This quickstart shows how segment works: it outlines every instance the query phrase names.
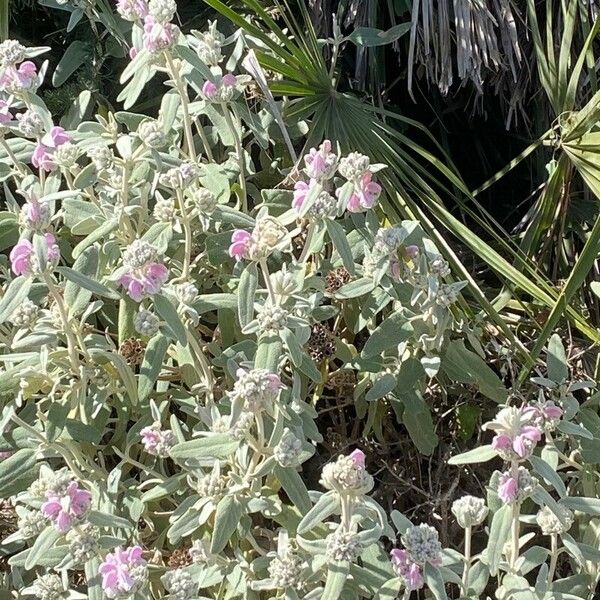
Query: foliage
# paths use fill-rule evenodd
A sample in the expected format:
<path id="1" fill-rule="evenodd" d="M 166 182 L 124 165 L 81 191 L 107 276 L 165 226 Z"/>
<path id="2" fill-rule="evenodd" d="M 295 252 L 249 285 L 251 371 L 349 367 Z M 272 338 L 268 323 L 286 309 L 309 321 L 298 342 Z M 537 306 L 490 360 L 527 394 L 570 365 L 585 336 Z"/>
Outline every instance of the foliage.
<path id="1" fill-rule="evenodd" d="M 439 193 L 453 193 L 480 224 L 488 217 L 469 208 L 472 196 L 455 172 L 390 124 L 401 122 L 423 133 L 417 124 L 339 89 L 339 55 L 347 45 L 373 48 L 399 40 L 409 28 L 336 30 L 325 48 L 312 28 L 305 9 L 268 11 L 259 2 L 243 1 L 255 16 L 249 20 L 218 0 L 206 1 L 241 28 L 227 38 L 213 21 L 203 30 L 182 31 L 176 23 L 177 4 L 168 0 L 119 0 L 116 14 L 105 5 L 60 6 L 97 30 L 98 55 L 114 44 L 129 51 L 118 99 L 124 110 L 96 110 L 91 93 L 81 92 L 59 123 L 38 92 L 48 76 L 47 47 L 25 47 L 12 39 L 1 44 L 0 168 L 7 208 L 0 216 L 3 292 L 0 298 L 0 401 L 0 484 L 3 570 L 0 591 L 51 600 L 78 598 L 381 598 L 427 594 L 436 598 L 594 598 L 598 582 L 598 396 L 555 330 L 563 313 L 592 340 L 598 335 L 574 300 L 595 261 L 600 225 L 591 230 L 564 287 L 557 291 L 535 262 L 537 254 L 519 251 L 496 230 L 499 250 L 486 243 L 446 209 Z M 574 111 L 578 72 L 566 79 L 564 51 L 545 75 L 552 103 L 569 112 L 548 135 L 567 164 L 595 191 L 596 102 Z M 434 527 L 433 511 L 398 510 L 383 492 L 380 447 L 396 461 L 403 450 L 417 462 L 407 487 L 420 491 L 415 473 L 424 461 L 458 473 L 452 486 L 441 480 L 445 532 L 454 514 L 452 538 Z M 459 234 L 509 284 L 550 310 L 532 345 L 498 311 L 509 304 L 502 295 L 494 306 L 432 220 Z M 52 78 L 61 84 L 86 58 L 76 39 Z M 351 415 L 352 434 L 331 444 L 328 424 Z M 157 89 L 153 113 L 139 101 Z M 476 316 L 473 299 L 487 312 Z"/>

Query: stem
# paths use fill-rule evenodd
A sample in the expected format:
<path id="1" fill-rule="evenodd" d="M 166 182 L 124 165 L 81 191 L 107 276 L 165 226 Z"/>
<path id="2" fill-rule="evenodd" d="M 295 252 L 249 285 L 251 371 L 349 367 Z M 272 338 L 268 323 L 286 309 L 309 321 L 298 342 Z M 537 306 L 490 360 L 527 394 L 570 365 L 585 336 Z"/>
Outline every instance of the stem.
<path id="1" fill-rule="evenodd" d="M 67 339 L 68 352 L 72 369 L 74 375 L 78 375 L 80 368 L 80 363 L 77 348 L 77 343 L 75 338 L 71 329 L 70 323 L 64 302 L 62 297 L 58 291 L 51 277 L 48 273 L 42 273 L 42 277 L 47 287 L 57 306 L 61 320 L 63 324 L 63 329 Z"/>
<path id="2" fill-rule="evenodd" d="M 470 525 L 465 528 L 465 539 L 464 562 L 464 567 L 463 571 L 462 580 L 463 592 L 467 594 L 469 573 L 471 564 L 471 550 L 472 532 L 472 528 Z"/>
<path id="3" fill-rule="evenodd" d="M 188 278 L 191 264 L 192 244 L 192 233 L 189 216 L 186 211 L 185 203 L 182 191 L 178 189 L 176 193 L 181 215 L 181 221 L 184 229 L 185 245 L 185 253 L 182 271 L 180 279 L 185 280 Z"/>
<path id="4" fill-rule="evenodd" d="M 271 302 L 274 306 L 277 304 L 276 300 L 276 296 L 273 289 L 271 280 L 270 279 L 270 275 L 268 269 L 267 262 L 265 258 L 264 258 L 259 261 L 265 282 Z"/>
<path id="5" fill-rule="evenodd" d="M 512 537 L 510 563 L 511 571 L 515 573 L 517 560 L 519 553 L 519 541 L 520 525 L 519 521 L 520 509 L 520 504 L 516 501 L 512 508 Z M 511 467 L 511 476 L 518 482 L 518 463 L 513 460 Z"/>
<path id="6" fill-rule="evenodd" d="M 210 144 L 203 127 L 199 119 L 195 117 L 194 122 L 195 126 L 196 124 L 196 129 L 199 135 L 203 145 L 206 156 L 209 162 L 215 162 Z"/>
<path id="7" fill-rule="evenodd" d="M 221 107 L 227 124 L 233 136 L 240 171 L 239 178 L 239 184 L 241 189 L 242 199 L 242 211 L 247 212 L 247 195 L 245 177 L 245 162 L 241 138 L 235 124 L 234 124 L 228 107 L 226 103 L 221 103 Z"/>
<path id="8" fill-rule="evenodd" d="M 301 255 L 299 259 L 299 263 L 305 263 L 307 259 L 315 229 L 316 226 L 314 222 L 311 222 L 308 226 L 307 237 Z"/>
<path id="9" fill-rule="evenodd" d="M 16 168 L 22 176 L 26 176 L 27 172 L 20 162 L 17 159 L 15 155 L 6 141 L 3 135 L 0 135 L 0 143 L 7 153 L 7 154 L 14 164 Z"/>
<path id="10" fill-rule="evenodd" d="M 197 159 L 193 140 L 192 123 L 189 111 L 189 98 L 187 92 L 187 86 L 183 81 L 177 68 L 169 52 L 165 52 L 165 55 L 169 70 L 181 99 L 182 112 L 183 116 L 184 133 L 187 147 L 188 157 L 195 163 Z"/>
<path id="11" fill-rule="evenodd" d="M 551 586 L 553 579 L 557 564 L 558 554 L 558 538 L 557 534 L 551 534 L 551 556 L 547 582 Z"/>

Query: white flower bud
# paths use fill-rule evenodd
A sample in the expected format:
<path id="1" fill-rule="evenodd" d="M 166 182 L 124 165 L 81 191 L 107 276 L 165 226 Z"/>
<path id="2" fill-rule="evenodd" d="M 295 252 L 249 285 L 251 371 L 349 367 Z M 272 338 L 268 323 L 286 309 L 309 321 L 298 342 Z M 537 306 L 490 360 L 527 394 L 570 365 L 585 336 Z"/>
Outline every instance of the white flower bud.
<path id="1" fill-rule="evenodd" d="M 177 5 L 175 0 L 149 0 L 148 7 L 148 11 L 159 23 L 168 23 L 173 20 L 173 18 L 177 10 Z"/>
<path id="2" fill-rule="evenodd" d="M 18 519 L 17 524 L 19 531 L 24 539 L 31 539 L 36 537 L 47 527 L 47 518 L 39 511 L 32 511 L 17 508 Z"/>
<path id="3" fill-rule="evenodd" d="M 154 149 L 163 147 L 166 143 L 166 136 L 163 130 L 163 126 L 160 121 L 152 119 L 148 119 L 141 122 L 137 130 L 137 134 L 141 141 L 149 148 L 154 148 Z"/>
<path id="4" fill-rule="evenodd" d="M 39 307 L 30 300 L 26 298 L 13 312 L 10 318 L 10 320 L 15 327 L 31 328 L 37 319 L 39 314 Z"/>
<path id="5" fill-rule="evenodd" d="M 226 493 L 229 484 L 228 480 L 225 476 L 221 476 L 218 469 L 214 469 L 212 472 L 200 478 L 197 483 L 196 488 L 199 495 L 204 498 L 209 498 L 216 504 Z"/>
<path id="6" fill-rule="evenodd" d="M 66 142 L 55 149 L 53 155 L 54 161 L 58 166 L 66 169 L 70 169 L 75 165 L 80 154 L 80 151 L 78 147 L 70 142 Z"/>
<path id="7" fill-rule="evenodd" d="M 370 163 L 369 157 L 357 152 L 353 152 L 340 160 L 338 171 L 344 178 L 350 181 L 356 181 L 369 169 Z"/>
<path id="8" fill-rule="evenodd" d="M 39 576 L 35 581 L 32 586 L 35 591 L 37 600 L 60 600 L 65 592 L 63 584 L 60 576 L 54 573 L 50 573 Z"/>
<path id="9" fill-rule="evenodd" d="M 189 162 L 185 162 L 180 165 L 170 169 L 159 178 L 161 185 L 175 189 L 184 189 L 191 185 L 198 175 L 198 167 L 193 163 Z"/>
<path id="10" fill-rule="evenodd" d="M 333 216 L 337 206 L 337 201 L 330 193 L 324 190 L 325 191 L 320 192 L 313 204 L 309 209 L 307 214 L 312 217 L 318 219 Z"/>
<path id="11" fill-rule="evenodd" d="M 18 128 L 20 133 L 27 137 L 36 137 L 42 134 L 44 130 L 44 125 L 42 119 L 39 114 L 32 110 L 28 110 L 23 113 L 17 114 L 16 117 L 18 121 Z"/>
<path id="12" fill-rule="evenodd" d="M 157 199 L 156 203 L 153 210 L 153 214 L 157 221 L 167 223 L 171 222 L 175 219 L 176 213 L 175 201 L 171 198 L 161 198 L 163 197 Z"/>
<path id="13" fill-rule="evenodd" d="M 158 317 L 148 310 L 140 310 L 134 317 L 133 322 L 136 332 L 142 335 L 150 337 L 157 333 L 159 329 L 160 321 Z"/>
<path id="14" fill-rule="evenodd" d="M 268 566 L 268 573 L 273 582 L 273 586 L 277 589 L 295 588 L 296 589 L 301 588 L 303 583 L 303 572 L 307 565 L 297 553 L 289 550 L 282 556 L 276 555 Z"/>
<path id="15" fill-rule="evenodd" d="M 196 298 L 198 294 L 198 289 L 195 285 L 190 282 L 183 282 L 174 286 L 175 290 L 175 294 L 178 300 L 182 303 L 186 305 L 191 305 Z"/>
<path id="16" fill-rule="evenodd" d="M 566 533 L 571 527 L 574 521 L 574 516 L 571 510 L 559 504 L 558 507 L 563 523 L 554 512 L 547 506 L 543 507 L 536 515 L 536 521 L 544 535 L 561 534 Z"/>
<path id="17" fill-rule="evenodd" d="M 209 190 L 205 188 L 195 188 L 191 194 L 191 199 L 194 204 L 200 213 L 205 214 L 211 214 L 215 209 L 218 203 L 215 195 Z"/>
<path id="18" fill-rule="evenodd" d="M 99 547 L 98 540 L 100 534 L 99 530 L 88 523 L 84 523 L 79 526 L 70 530 L 67 535 L 67 540 L 69 543 L 69 551 L 74 560 L 78 564 L 82 564 L 97 555 Z"/>
<path id="19" fill-rule="evenodd" d="M 430 263 L 429 267 L 431 272 L 441 277 L 446 277 L 450 274 L 450 270 L 449 263 L 440 256 L 433 259 Z"/>
<path id="20" fill-rule="evenodd" d="M 114 155 L 111 149 L 107 146 L 103 144 L 99 144 L 88 149 L 87 153 L 98 171 L 108 170 L 112 167 L 114 159 Z"/>
<path id="21" fill-rule="evenodd" d="M 339 529 L 328 535 L 326 539 L 326 555 L 329 560 L 334 561 L 342 561 L 355 562 L 360 555 L 363 549 L 356 535 L 356 534 Z"/>
<path id="22" fill-rule="evenodd" d="M 216 21 L 209 22 L 209 28 L 207 32 L 199 33 L 195 33 L 198 40 L 197 53 L 201 61 L 210 66 L 217 66 L 224 58 L 221 52 L 221 47 L 225 40 L 225 36 L 218 31 Z"/>
<path id="23" fill-rule="evenodd" d="M 372 476 L 366 471 L 365 467 L 350 456 L 340 455 L 336 461 L 325 465 L 323 469 L 320 481 L 321 485 L 327 489 L 336 491 L 341 494 L 361 495 L 365 494 L 371 490 L 374 484 Z"/>
<path id="24" fill-rule="evenodd" d="M 263 306 L 257 316 L 257 319 L 260 333 L 270 335 L 277 334 L 287 326 L 289 314 L 288 311 L 281 307 L 268 304 Z"/>
<path id="25" fill-rule="evenodd" d="M 483 499 L 468 495 L 466 495 L 453 502 L 451 509 L 456 518 L 458 523 L 462 528 L 473 527 L 482 524 L 485 520 L 488 513 L 488 509 Z"/>
<path id="26" fill-rule="evenodd" d="M 22 44 L 15 40 L 8 39 L 0 43 L 0 68 L 5 68 L 13 66 L 21 62 L 25 59 L 26 49 Z"/>
<path id="27" fill-rule="evenodd" d="M 440 542 L 438 533 L 436 529 L 426 524 L 411 527 L 402 535 L 402 541 L 411 559 L 416 563 L 423 566 L 425 563 L 440 564 L 442 547 Z"/>
<path id="28" fill-rule="evenodd" d="M 161 578 L 161 581 L 173 600 L 187 600 L 191 598 L 195 595 L 197 588 L 190 573 L 184 569 L 180 568 L 166 572 Z"/>
<path id="29" fill-rule="evenodd" d="M 229 395 L 233 403 L 236 399 L 241 400 L 245 409 L 251 413 L 255 414 L 264 410 L 269 410 L 271 406 L 276 399 L 282 386 L 280 378 L 275 374 L 265 369 L 257 368 L 247 372 L 242 369 L 237 370 L 237 379 L 232 390 Z"/>
<path id="30" fill-rule="evenodd" d="M 123 263 L 126 267 L 134 269 L 143 267 L 148 263 L 156 261 L 158 253 L 155 247 L 147 241 L 140 239 L 135 239 L 123 252 Z"/>

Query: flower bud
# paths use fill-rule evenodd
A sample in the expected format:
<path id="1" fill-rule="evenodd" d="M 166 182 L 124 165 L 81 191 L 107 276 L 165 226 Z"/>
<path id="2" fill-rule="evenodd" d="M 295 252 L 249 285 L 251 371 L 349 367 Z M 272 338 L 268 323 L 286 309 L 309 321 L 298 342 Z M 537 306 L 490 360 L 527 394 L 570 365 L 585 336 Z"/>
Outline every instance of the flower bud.
<path id="1" fill-rule="evenodd" d="M 574 517 L 573 512 L 566 507 L 559 504 L 557 506 L 559 510 L 562 522 L 554 512 L 554 511 L 547 506 L 543 507 L 536 515 L 536 521 L 544 535 L 563 534 L 567 532 L 571 527 L 574 521 Z"/>
<path id="2" fill-rule="evenodd" d="M 326 555 L 329 560 L 334 561 L 342 561 L 355 562 L 360 555 L 363 549 L 355 533 L 347 532 L 339 529 L 328 535 L 326 539 Z"/>
<path id="3" fill-rule="evenodd" d="M 488 509 L 483 499 L 468 495 L 466 495 L 453 502 L 451 509 L 456 518 L 458 523 L 462 528 L 473 527 L 482 524 L 485 520 L 488 513 Z"/>
<path id="4" fill-rule="evenodd" d="M 137 134 L 141 141 L 149 148 L 153 148 L 155 149 L 163 147 L 166 143 L 166 136 L 163 130 L 163 126 L 160 121 L 152 119 L 148 119 L 141 122 L 137 130 Z"/>

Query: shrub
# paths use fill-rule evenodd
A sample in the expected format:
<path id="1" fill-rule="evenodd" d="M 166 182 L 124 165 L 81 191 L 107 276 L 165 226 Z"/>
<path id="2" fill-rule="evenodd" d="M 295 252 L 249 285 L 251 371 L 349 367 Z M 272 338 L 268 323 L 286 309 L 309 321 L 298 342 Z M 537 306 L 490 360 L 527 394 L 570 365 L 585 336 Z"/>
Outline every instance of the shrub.
<path id="1" fill-rule="evenodd" d="M 37 94 L 46 70 L 31 60 L 44 52 L 9 40 L 1 44 L 3 176 L 8 209 L 2 216 L 5 247 L 11 247 L 0 311 L 6 370 L 0 377 L 2 396 L 0 494 L 6 519 L 4 588 L 39 598 L 259 598 L 395 597 L 427 587 L 437 599 L 448 594 L 479 597 L 498 581 L 497 597 L 543 598 L 555 593 L 593 594 L 598 542 L 579 542 L 568 533 L 576 513 L 599 514 L 596 498 L 569 496 L 583 472 L 577 439 L 594 437 L 578 420 L 579 404 L 572 393 L 589 384 L 569 381 L 564 350 L 555 337 L 547 377 L 534 380 L 542 395 L 534 402 L 513 398 L 487 363 L 475 329 L 463 320 L 458 301 L 464 283 L 453 279 L 448 264 L 415 221 L 388 227 L 377 214 L 379 165 L 357 152 L 343 154 L 331 140 L 309 150 L 297 166 L 285 155 L 291 141 L 274 103 L 250 102 L 251 77 L 235 73 L 239 50 L 215 28 L 184 35 L 172 21 L 176 4 L 165 0 L 119 1 L 118 12 L 132 23 L 132 61 L 122 74 L 124 106 L 131 107 L 151 78 L 160 77 L 166 88 L 156 118 L 124 111 L 82 122 L 84 95 L 58 126 Z M 498 456 L 507 464 L 491 476 L 488 499 L 466 496 L 456 500 L 451 509 L 465 533 L 464 553 L 443 546 L 430 523 L 414 524 L 396 510 L 390 514 L 370 496 L 378 474 L 370 472 L 365 448 L 344 448 L 333 458 L 320 454 L 319 397 L 336 377 L 349 382 L 358 413 L 375 432 L 392 411 L 422 453 L 431 454 L 438 442 L 432 411 L 425 398 L 431 385 L 469 384 L 505 407 L 485 426 L 495 434 L 491 443 L 453 458 L 453 464 L 482 463 Z M 533 524 L 538 505 L 537 523 L 551 544 L 520 550 L 532 537 L 521 528 Z M 472 535 L 489 518 L 489 540 L 479 554 L 472 551 Z M 559 554 L 572 556 L 574 576 L 556 579 Z"/>

